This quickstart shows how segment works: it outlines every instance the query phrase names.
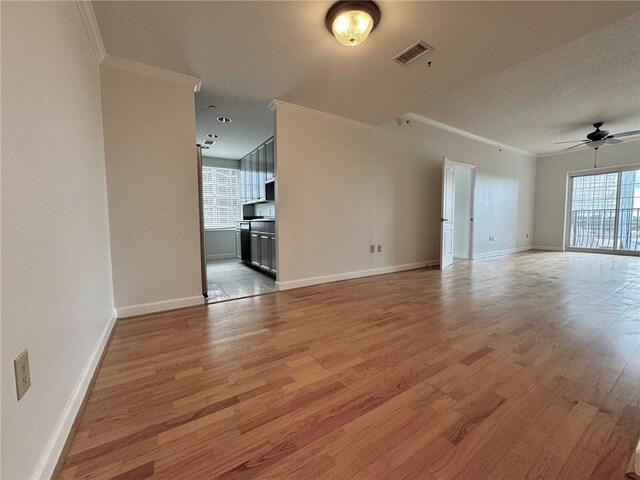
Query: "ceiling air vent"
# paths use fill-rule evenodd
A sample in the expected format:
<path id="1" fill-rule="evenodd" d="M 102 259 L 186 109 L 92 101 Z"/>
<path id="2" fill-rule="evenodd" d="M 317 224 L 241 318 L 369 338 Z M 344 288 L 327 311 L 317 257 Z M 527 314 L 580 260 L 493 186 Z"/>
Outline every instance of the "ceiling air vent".
<path id="1" fill-rule="evenodd" d="M 208 145 L 212 145 L 216 142 L 212 140 L 207 140 L 203 142 L 205 143 L 203 144 Z"/>
<path id="2" fill-rule="evenodd" d="M 401 52 L 393 58 L 393 62 L 394 61 L 402 65 L 407 65 L 421 56 L 432 50 L 432 47 L 422 40 L 417 42 Z"/>

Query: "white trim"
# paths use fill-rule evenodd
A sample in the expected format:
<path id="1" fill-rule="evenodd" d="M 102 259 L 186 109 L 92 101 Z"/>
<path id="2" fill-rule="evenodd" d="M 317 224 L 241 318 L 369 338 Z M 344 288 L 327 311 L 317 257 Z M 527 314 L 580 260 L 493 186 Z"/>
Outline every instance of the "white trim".
<path id="1" fill-rule="evenodd" d="M 533 250 L 548 251 L 560 251 L 560 252 L 564 251 L 562 247 L 550 246 L 533 246 L 532 248 Z"/>
<path id="2" fill-rule="evenodd" d="M 268 107 L 271 110 L 286 110 L 303 113 L 314 115 L 323 118 L 339 122 L 348 125 L 360 128 L 369 129 L 375 129 L 374 125 L 369 124 L 321 111 L 305 107 L 274 99 Z"/>
<path id="3" fill-rule="evenodd" d="M 127 71 L 141 75 L 172 82 L 188 86 L 194 89 L 194 92 L 199 92 L 201 85 L 201 79 L 194 77 L 171 71 L 123 58 L 106 55 L 102 62 L 103 65 L 118 69 Z"/>
<path id="4" fill-rule="evenodd" d="M 534 153 L 505 144 L 483 137 L 474 134 L 466 131 L 443 123 L 422 115 L 412 112 L 403 115 L 403 117 L 441 129 L 453 133 L 490 145 L 506 150 L 509 150 L 516 153 L 534 158 L 537 156 Z"/>
<path id="5" fill-rule="evenodd" d="M 140 315 L 175 309 L 182 308 L 204 304 L 204 298 L 201 294 L 196 296 L 188 297 L 136 305 L 121 307 L 117 308 L 117 314 L 118 318 L 124 318 L 132 316 Z"/>
<path id="6" fill-rule="evenodd" d="M 77 0 L 76 3 L 89 38 L 94 53 L 99 64 L 103 61 L 106 56 L 106 52 L 97 21 L 91 2 L 87 0 L 83 1 L 81 0 Z"/>
<path id="7" fill-rule="evenodd" d="M 593 151 L 593 149 L 587 146 L 587 150 L 577 147 L 576 149 L 570 150 L 563 150 L 555 152 L 549 152 L 536 155 L 536 158 L 543 158 L 552 157 L 560 155 L 570 154 L 578 152 L 582 152 Z M 621 143 L 628 143 L 640 141 L 640 135 L 626 137 Z M 605 144 L 602 148 L 606 148 L 608 149 L 620 144 L 611 145 Z"/>
<path id="8" fill-rule="evenodd" d="M 276 285 L 279 291 L 333 282 L 385 274 L 423 268 L 429 266 L 435 266 L 439 265 L 439 260 L 426 261 L 387 267 L 382 267 L 364 270 L 315 277 L 311 277 L 297 280 L 283 281 L 285 282 L 276 281 Z"/>
<path id="9" fill-rule="evenodd" d="M 531 250 L 535 247 L 529 246 L 524 246 L 508 249 L 494 251 L 479 253 L 474 254 L 474 260 L 478 260 L 487 258 L 491 258 L 500 256 L 509 255 Z"/>
<path id="10" fill-rule="evenodd" d="M 224 254 L 207 254 L 206 256 L 206 261 L 213 260 L 228 259 L 232 258 L 236 258 L 236 254 L 234 253 L 226 253 Z"/>
<path id="11" fill-rule="evenodd" d="M 76 417 L 82 405 L 85 396 L 108 340 L 116 322 L 116 310 L 114 309 L 91 353 L 72 392 L 55 429 L 38 461 L 31 477 L 35 479 L 48 478 L 52 476 Z"/>

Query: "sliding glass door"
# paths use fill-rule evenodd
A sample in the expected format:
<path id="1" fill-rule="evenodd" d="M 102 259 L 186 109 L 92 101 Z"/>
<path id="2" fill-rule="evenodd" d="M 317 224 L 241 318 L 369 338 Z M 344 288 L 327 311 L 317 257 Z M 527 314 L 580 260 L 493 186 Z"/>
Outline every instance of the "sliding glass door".
<path id="1" fill-rule="evenodd" d="M 640 254 L 640 168 L 637 166 L 629 168 L 610 169 L 596 173 L 576 173 L 570 175 L 570 191 L 566 246 L 568 250 L 578 250 L 635 254 Z"/>
<path id="2" fill-rule="evenodd" d="M 616 245 L 618 250 L 640 252 L 640 169 L 626 171 L 620 172 L 620 186 L 618 216 L 618 232 Z"/>

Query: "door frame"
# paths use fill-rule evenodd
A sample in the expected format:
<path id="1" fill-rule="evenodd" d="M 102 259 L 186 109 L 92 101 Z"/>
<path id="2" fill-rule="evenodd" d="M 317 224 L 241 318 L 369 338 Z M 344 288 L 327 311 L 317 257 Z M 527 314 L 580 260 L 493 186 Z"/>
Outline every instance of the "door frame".
<path id="1" fill-rule="evenodd" d="M 200 239 L 201 274 L 201 279 L 202 293 L 205 299 L 208 298 L 208 284 L 206 262 L 205 239 L 204 213 L 203 202 L 203 188 L 202 165 L 202 152 L 201 147 L 196 147 L 197 151 L 197 163 L 198 193 L 199 215 Z"/>
<path id="2" fill-rule="evenodd" d="M 475 228 L 475 196 L 476 182 L 477 166 L 470 164 L 451 160 L 449 157 L 443 156 L 443 166 L 445 159 L 455 167 L 456 166 L 465 167 L 471 169 L 470 196 L 470 215 L 468 260 L 474 260 Z M 454 220 L 454 229 L 455 227 L 455 217 Z M 454 187 L 455 185 L 455 176 L 454 178 Z M 441 199 L 444 193 L 442 191 Z M 455 203 L 454 205 L 454 212 L 455 210 Z"/>
<path id="3" fill-rule="evenodd" d="M 621 180 L 621 176 L 619 176 L 617 187 L 616 202 L 616 215 L 614 229 L 614 248 L 610 250 L 606 249 L 588 249 L 576 247 L 569 247 L 569 241 L 571 224 L 571 203 L 573 192 L 573 178 L 582 176 L 615 173 L 640 169 L 640 164 L 630 164 L 621 166 L 601 167 L 567 172 L 567 176 L 565 206 L 565 212 L 563 251 L 589 253 L 634 256 L 640 256 L 640 252 L 627 250 L 617 250 L 616 242 L 618 234 L 618 215 L 620 196 Z"/>

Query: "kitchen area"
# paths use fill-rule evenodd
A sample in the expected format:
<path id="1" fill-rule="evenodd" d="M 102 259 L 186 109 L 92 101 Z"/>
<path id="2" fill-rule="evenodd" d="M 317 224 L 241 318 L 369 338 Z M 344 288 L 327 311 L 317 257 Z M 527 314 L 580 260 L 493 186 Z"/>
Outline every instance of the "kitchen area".
<path id="1" fill-rule="evenodd" d="M 239 160 L 225 160 L 203 157 L 203 202 L 205 206 L 205 226 L 206 272 L 208 285 L 207 302 L 212 303 L 227 300 L 269 293 L 276 290 L 275 282 L 277 271 L 275 183 L 275 151 L 274 138 L 270 137 Z M 229 252 L 229 240 L 230 228 L 206 228 L 207 205 L 212 204 L 219 210 L 223 204 L 231 205 L 231 197 L 238 195 L 234 205 L 238 207 L 237 218 L 232 230 L 233 238 L 233 252 Z M 223 167 L 234 167 L 228 169 L 230 187 L 214 185 L 212 199 L 207 198 L 208 187 L 205 170 L 207 165 L 218 165 L 218 171 Z M 229 223 L 232 215 L 228 215 L 227 220 L 218 220 L 217 224 Z"/>

